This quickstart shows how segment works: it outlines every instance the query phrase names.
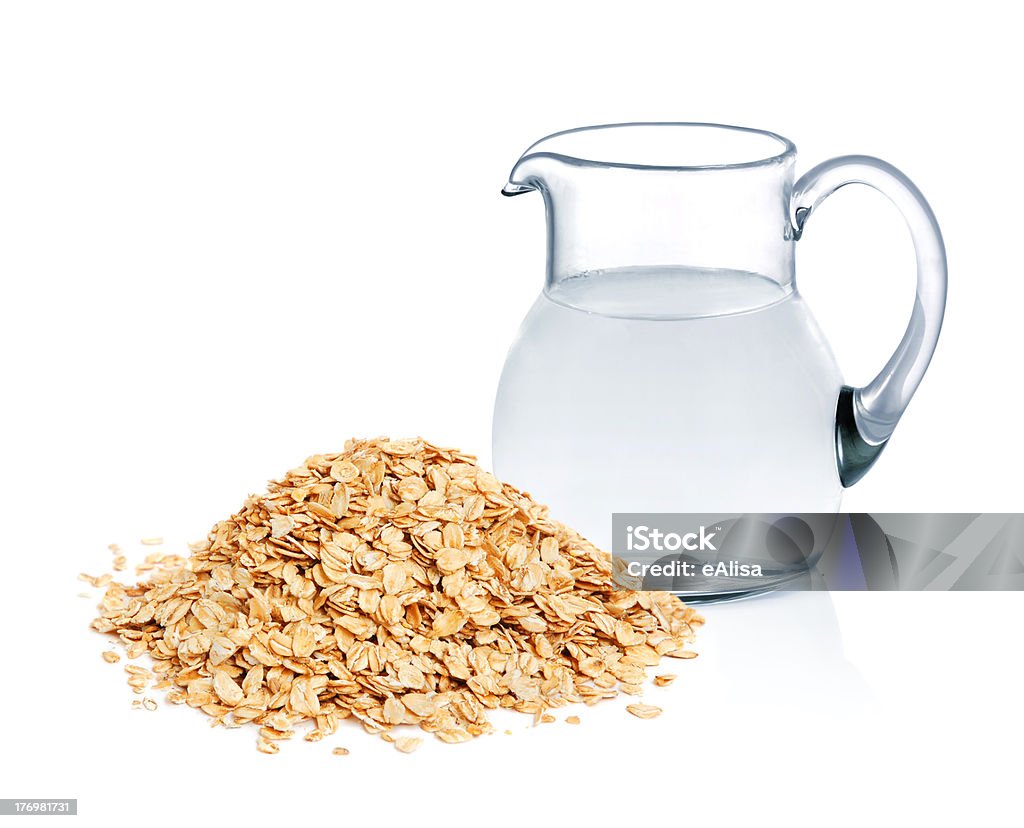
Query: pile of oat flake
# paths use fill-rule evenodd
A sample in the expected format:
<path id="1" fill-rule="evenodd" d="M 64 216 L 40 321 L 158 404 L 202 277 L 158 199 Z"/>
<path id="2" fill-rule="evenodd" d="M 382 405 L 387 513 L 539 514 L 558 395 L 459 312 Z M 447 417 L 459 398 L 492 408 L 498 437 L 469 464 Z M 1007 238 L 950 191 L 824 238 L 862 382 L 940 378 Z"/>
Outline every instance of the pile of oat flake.
<path id="1" fill-rule="evenodd" d="M 665 657 L 692 658 L 687 646 L 703 618 L 669 594 L 627 591 L 613 584 L 610 556 L 549 516 L 547 508 L 477 466 L 473 456 L 418 440 L 350 440 L 341 454 L 315 455 L 213 528 L 206 540 L 192 547 L 191 557 L 151 555 L 143 583 L 126 586 L 103 576 L 92 581 L 106 588 L 93 629 L 121 637 L 131 657 L 149 653 L 152 670 L 128 665 L 136 690 L 153 677 L 171 702 L 196 707 L 226 726 L 259 725 L 258 749 L 272 753 L 306 720 L 314 725 L 304 737 L 312 742 L 332 733 L 348 716 L 407 751 L 420 740 L 390 736 L 393 726 L 414 724 L 445 742 L 458 743 L 491 731 L 487 709 L 510 708 L 549 721 L 547 710 L 579 702 L 591 704 L 623 692 L 638 695 L 647 670 Z M 636 703 L 629 710 L 644 719 L 657 714 L 658 707 Z"/>

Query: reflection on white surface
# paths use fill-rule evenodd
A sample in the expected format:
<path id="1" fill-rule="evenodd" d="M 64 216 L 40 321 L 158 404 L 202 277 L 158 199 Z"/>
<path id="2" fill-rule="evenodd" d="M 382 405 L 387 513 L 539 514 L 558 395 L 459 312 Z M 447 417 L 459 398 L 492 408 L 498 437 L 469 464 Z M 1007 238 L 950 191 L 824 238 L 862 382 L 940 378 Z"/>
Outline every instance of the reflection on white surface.
<path id="1" fill-rule="evenodd" d="M 802 714 L 819 713 L 830 718 L 842 718 L 863 713 L 872 702 L 871 693 L 859 672 L 846 658 L 835 610 L 829 592 L 779 592 L 747 600 L 700 607 L 708 623 L 699 631 L 696 647 L 705 680 L 687 682 L 692 700 L 717 705 L 755 706 L 759 712 L 798 712 Z"/>

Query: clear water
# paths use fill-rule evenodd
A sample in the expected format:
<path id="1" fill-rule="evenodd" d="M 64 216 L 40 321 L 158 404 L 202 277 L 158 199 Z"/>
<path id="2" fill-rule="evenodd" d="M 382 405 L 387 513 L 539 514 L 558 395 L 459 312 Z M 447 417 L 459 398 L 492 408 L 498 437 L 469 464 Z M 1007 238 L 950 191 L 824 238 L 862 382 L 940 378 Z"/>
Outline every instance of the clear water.
<path id="1" fill-rule="evenodd" d="M 791 286 L 780 286 L 775 280 L 754 273 L 716 269 L 668 268 L 625 268 L 585 273 L 562 280 L 546 292 L 549 300 L 567 307 L 616 318 L 650 320 L 677 320 L 740 313 L 761 309 L 785 300 L 792 292 Z"/>
<path id="2" fill-rule="evenodd" d="M 494 461 L 497 474 L 551 505 L 553 515 L 608 549 L 614 511 L 749 512 L 830 511 L 838 508 L 841 490 L 836 470 L 833 428 L 841 376 L 827 343 L 798 292 L 757 274 L 717 270 L 643 268 L 598 272 L 565 280 L 537 299 L 509 353 L 497 396 L 494 423 Z"/>

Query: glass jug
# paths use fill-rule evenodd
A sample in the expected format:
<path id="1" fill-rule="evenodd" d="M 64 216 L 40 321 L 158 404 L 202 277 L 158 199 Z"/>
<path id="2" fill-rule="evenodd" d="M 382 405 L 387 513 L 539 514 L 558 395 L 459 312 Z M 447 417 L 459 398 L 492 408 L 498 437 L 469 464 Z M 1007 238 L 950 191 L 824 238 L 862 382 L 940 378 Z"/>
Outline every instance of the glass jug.
<path id="1" fill-rule="evenodd" d="M 943 242 L 931 209 L 915 186 L 891 164 L 866 156 L 843 156 L 814 167 L 794 184 L 795 146 L 771 132 L 730 126 L 692 123 L 632 123 L 581 128 L 553 134 L 533 144 L 517 162 L 502 193 L 510 196 L 538 190 L 544 198 L 548 231 L 546 284 L 509 351 L 497 394 L 492 430 L 495 472 L 551 506 L 552 514 L 603 548 L 610 549 L 612 512 L 794 513 L 838 511 L 842 490 L 858 481 L 879 456 L 921 380 L 935 348 L 945 307 L 946 267 Z M 917 255 L 917 297 L 905 336 L 883 370 L 863 389 L 845 386 L 834 355 L 794 282 L 794 248 L 815 208 L 832 192 L 849 183 L 866 183 L 891 199 L 906 218 Z"/>

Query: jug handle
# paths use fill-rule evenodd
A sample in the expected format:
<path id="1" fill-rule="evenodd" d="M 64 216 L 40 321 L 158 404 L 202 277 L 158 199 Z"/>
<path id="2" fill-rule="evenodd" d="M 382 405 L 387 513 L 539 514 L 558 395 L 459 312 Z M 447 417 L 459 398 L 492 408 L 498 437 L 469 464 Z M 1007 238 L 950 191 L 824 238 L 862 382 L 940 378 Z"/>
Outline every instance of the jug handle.
<path id="1" fill-rule="evenodd" d="M 880 455 L 922 379 L 934 352 L 943 319 L 947 288 L 947 266 L 942 236 L 932 210 L 916 186 L 900 171 L 886 162 L 870 156 L 851 155 L 828 160 L 810 170 L 796 182 L 790 204 L 790 216 L 793 240 L 800 239 L 809 217 L 821 202 L 839 188 L 852 183 L 866 184 L 889 198 L 901 212 L 909 228 L 915 250 L 917 266 L 916 297 L 910 321 L 901 342 L 882 370 L 863 388 L 842 387 L 837 403 L 835 433 L 838 472 L 843 486 L 848 487 L 859 481 Z"/>

